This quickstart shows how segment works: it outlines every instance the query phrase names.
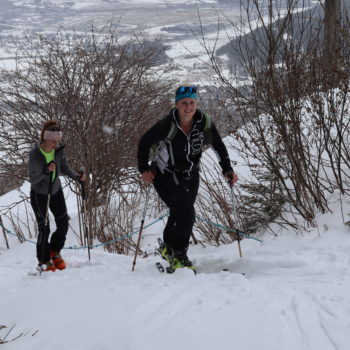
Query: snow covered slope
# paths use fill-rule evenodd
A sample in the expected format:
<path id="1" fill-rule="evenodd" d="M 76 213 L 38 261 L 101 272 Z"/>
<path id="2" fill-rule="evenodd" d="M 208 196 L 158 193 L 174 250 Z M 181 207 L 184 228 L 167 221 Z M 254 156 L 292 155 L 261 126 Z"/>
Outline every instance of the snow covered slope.
<path id="1" fill-rule="evenodd" d="M 246 239 L 242 241 L 243 258 L 239 258 L 236 245 L 209 247 L 191 246 L 189 255 L 196 263 L 199 272 L 196 277 L 190 270 L 177 271 L 173 275 L 161 274 L 155 269 L 155 263 L 161 259 L 154 256 L 137 260 L 136 270 L 131 273 L 132 257 L 109 254 L 100 249 L 92 249 L 90 263 L 85 250 L 67 250 L 63 253 L 69 267 L 65 270 L 39 276 L 27 276 L 28 271 L 36 264 L 34 244 L 28 243 L 18 244 L 15 238 L 10 237 L 11 250 L 6 250 L 1 236 L 0 243 L 0 325 L 15 326 L 7 341 L 24 332 L 24 336 L 1 346 L 1 350 L 32 350 L 37 349 L 64 350 L 151 350 L 155 349 L 182 350 L 237 350 L 348 350 L 350 342 L 350 229 L 343 223 L 339 202 L 334 198 L 333 213 L 318 217 L 319 228 L 298 236 L 291 232 L 286 232 L 280 237 L 264 236 L 264 243 Z M 145 230 L 150 252 L 154 249 L 162 225 Z M 349 203 L 345 203 L 344 214 L 349 213 Z M 0 333 L 0 340 L 7 333 L 4 328 Z M 229 267 L 227 273 L 221 270 Z"/>

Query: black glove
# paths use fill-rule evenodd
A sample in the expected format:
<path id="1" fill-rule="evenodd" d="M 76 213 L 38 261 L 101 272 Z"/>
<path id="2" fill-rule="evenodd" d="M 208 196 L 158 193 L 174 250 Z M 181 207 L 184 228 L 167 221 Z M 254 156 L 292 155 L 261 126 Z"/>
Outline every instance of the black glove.
<path id="1" fill-rule="evenodd" d="M 53 163 L 56 164 L 56 162 L 54 161 L 50 161 L 50 162 L 44 165 L 43 172 L 45 175 L 51 175 L 49 174 L 53 171 L 49 171 L 48 167 Z"/>
<path id="2" fill-rule="evenodd" d="M 80 172 L 76 175 L 79 182 L 80 181 L 81 183 L 81 178 L 83 177 L 84 173 L 85 172 L 80 171 L 82 172 Z"/>

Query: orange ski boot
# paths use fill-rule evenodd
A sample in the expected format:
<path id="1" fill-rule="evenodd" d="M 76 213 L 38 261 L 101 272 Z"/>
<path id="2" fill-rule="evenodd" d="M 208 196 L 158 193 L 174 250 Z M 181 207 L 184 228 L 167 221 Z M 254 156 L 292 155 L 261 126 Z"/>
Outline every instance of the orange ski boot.
<path id="1" fill-rule="evenodd" d="M 61 256 L 59 252 L 51 251 L 50 252 L 51 260 L 52 260 L 54 267 L 60 270 L 62 270 L 66 268 L 66 266 L 65 262 Z"/>

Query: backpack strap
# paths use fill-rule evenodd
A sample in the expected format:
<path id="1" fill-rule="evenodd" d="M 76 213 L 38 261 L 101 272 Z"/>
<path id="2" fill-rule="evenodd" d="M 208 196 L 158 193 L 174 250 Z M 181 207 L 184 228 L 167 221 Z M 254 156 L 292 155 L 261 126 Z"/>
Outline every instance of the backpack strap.
<path id="1" fill-rule="evenodd" d="M 203 115 L 204 117 L 204 123 L 205 121 L 204 128 L 204 132 L 208 131 L 209 130 L 210 130 L 212 122 L 210 116 L 204 113 Z"/>
<path id="2" fill-rule="evenodd" d="M 166 140 L 171 141 L 173 140 L 177 132 L 177 127 L 174 121 L 172 119 L 169 131 L 166 137 Z"/>
<path id="3" fill-rule="evenodd" d="M 208 115 L 204 113 L 203 115 L 204 119 L 204 145 L 208 145 L 212 143 L 212 130 L 211 132 L 212 121 L 209 115 Z"/>

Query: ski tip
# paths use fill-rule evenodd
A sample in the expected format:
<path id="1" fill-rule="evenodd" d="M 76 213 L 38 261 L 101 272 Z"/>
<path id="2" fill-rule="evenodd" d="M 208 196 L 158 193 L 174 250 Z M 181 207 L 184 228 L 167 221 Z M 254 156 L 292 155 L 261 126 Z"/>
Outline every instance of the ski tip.
<path id="1" fill-rule="evenodd" d="M 156 266 L 159 272 L 163 272 L 161 273 L 165 272 L 165 270 L 163 266 L 160 262 L 156 262 Z"/>
<path id="2" fill-rule="evenodd" d="M 174 270 L 169 266 L 166 267 L 166 272 L 169 274 L 171 274 L 175 272 L 175 270 Z"/>

